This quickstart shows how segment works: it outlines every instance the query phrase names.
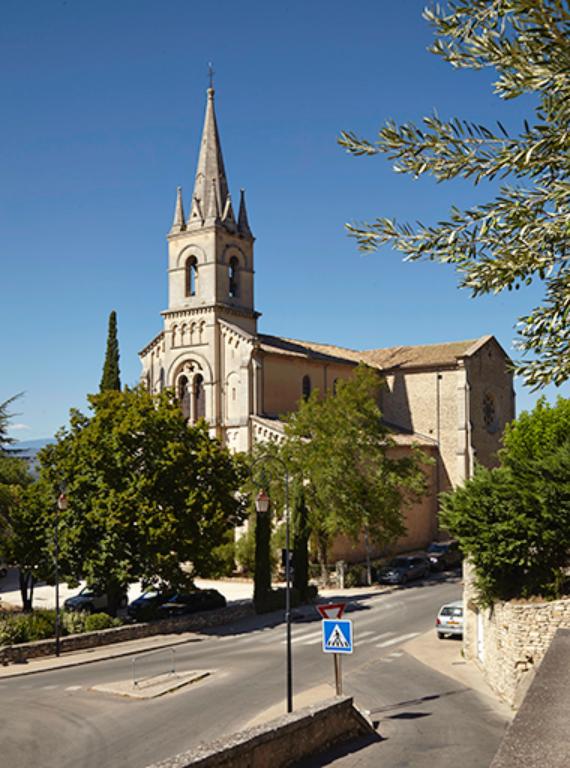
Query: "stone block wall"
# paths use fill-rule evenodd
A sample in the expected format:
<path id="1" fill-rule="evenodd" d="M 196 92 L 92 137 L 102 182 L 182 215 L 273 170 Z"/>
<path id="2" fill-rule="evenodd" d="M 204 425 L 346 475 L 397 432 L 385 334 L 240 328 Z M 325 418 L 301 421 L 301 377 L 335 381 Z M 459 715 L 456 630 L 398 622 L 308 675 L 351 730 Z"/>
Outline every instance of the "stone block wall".
<path id="1" fill-rule="evenodd" d="M 61 637 L 61 654 L 157 635 L 182 633 L 201 630 L 229 623 L 255 614 L 252 602 L 248 602 L 185 617 L 179 617 L 144 623 L 128 624 L 120 627 Z M 0 663 L 4 664 L 24 662 L 28 659 L 55 655 L 55 639 L 44 640 L 0 647 Z"/>
<path id="2" fill-rule="evenodd" d="M 372 725 L 354 706 L 351 697 L 338 697 L 313 705 L 244 731 L 239 732 L 154 764 L 148 768 L 265 768 L 283 768 L 297 764 L 301 760 L 324 750 L 333 745 L 359 738 L 379 740 Z"/>
<path id="3" fill-rule="evenodd" d="M 464 564 L 464 604 L 465 608 L 464 653 L 466 658 L 473 660 L 479 665 L 487 682 L 496 693 L 516 709 L 532 679 L 534 672 L 542 660 L 558 628 L 570 629 L 570 597 L 548 602 L 525 602 L 513 601 L 495 604 L 491 609 L 478 606 L 471 565 Z"/>

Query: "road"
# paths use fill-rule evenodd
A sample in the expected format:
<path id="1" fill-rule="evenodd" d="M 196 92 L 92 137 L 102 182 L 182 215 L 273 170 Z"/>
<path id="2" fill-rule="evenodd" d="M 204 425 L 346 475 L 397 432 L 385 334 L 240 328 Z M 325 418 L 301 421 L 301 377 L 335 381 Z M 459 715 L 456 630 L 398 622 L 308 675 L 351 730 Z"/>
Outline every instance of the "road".
<path id="1" fill-rule="evenodd" d="M 273 616 L 254 618 L 197 636 L 196 640 L 177 647 L 178 671 L 204 669 L 213 672 L 204 681 L 154 700 L 137 701 L 89 690 L 95 685 L 126 679 L 131 675 L 131 658 L 114 659 L 77 667 L 3 680 L 0 685 L 0 724 L 1 764 L 16 768 L 141 768 L 155 761 L 242 728 L 283 699 L 285 686 L 284 625 Z M 355 653 L 344 660 L 344 692 L 355 697 L 355 702 L 380 722 L 382 768 L 427 767 L 487 768 L 505 729 L 505 720 L 480 696 L 411 657 L 402 649 L 407 640 L 431 628 L 438 606 L 460 596 L 460 584 L 429 582 L 382 595 L 372 591 L 353 602 L 348 617 L 354 619 Z M 293 624 L 294 695 L 332 681 L 332 659 L 321 652 L 319 618 Z M 155 657 L 146 661 L 149 670 L 162 661 Z"/>

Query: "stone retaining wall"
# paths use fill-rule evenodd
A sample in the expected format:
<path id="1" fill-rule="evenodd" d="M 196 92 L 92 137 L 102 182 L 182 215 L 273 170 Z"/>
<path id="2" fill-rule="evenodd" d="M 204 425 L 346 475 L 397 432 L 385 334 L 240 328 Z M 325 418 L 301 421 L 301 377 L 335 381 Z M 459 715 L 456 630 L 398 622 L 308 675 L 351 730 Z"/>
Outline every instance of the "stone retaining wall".
<path id="1" fill-rule="evenodd" d="M 61 654 L 156 635 L 181 633 L 200 630 L 230 623 L 255 614 L 253 603 L 249 602 L 230 606 L 196 615 L 192 615 L 145 623 L 129 624 L 120 627 L 61 637 Z M 55 639 L 48 639 L 11 646 L 0 647 L 0 662 L 4 665 L 15 662 L 23 662 L 27 659 L 55 655 Z"/>
<path id="2" fill-rule="evenodd" d="M 473 572 L 467 563 L 464 567 L 464 600 L 465 608 L 464 653 L 466 658 L 474 660 L 481 668 L 485 678 L 493 690 L 513 707 L 517 708 L 532 678 L 533 674 L 547 651 L 558 628 L 570 629 L 570 598 L 538 603 L 532 602 L 523 603 L 516 601 L 495 604 L 491 609 L 477 606 L 477 596 L 473 583 Z"/>
<path id="3" fill-rule="evenodd" d="M 374 740 L 378 739 L 372 725 L 354 706 L 351 697 L 337 697 L 281 717 L 259 726 L 223 738 L 152 765 L 147 768 L 245 768 L 284 768 L 295 764 L 306 757 L 324 750 L 335 744 L 364 737 Z"/>

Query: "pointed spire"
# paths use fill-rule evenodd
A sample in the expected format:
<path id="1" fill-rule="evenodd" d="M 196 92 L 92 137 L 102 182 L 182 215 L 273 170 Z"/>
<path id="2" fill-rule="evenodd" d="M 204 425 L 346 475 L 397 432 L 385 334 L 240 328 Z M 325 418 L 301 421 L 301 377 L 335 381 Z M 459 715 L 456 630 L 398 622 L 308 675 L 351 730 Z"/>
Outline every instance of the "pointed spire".
<path id="1" fill-rule="evenodd" d="M 249 226 L 245 200 L 245 190 L 241 188 L 240 193 L 240 204 L 238 216 L 238 222 L 237 224 L 238 232 L 244 236 L 249 237 L 253 237 L 252 233 Z"/>
<path id="2" fill-rule="evenodd" d="M 223 161 L 214 105 L 214 90 L 211 86 L 207 92 L 207 103 L 194 188 L 192 205 L 188 222 L 188 226 L 201 226 L 205 223 L 213 223 L 216 217 L 220 219 L 221 209 L 228 197 L 228 185 Z M 204 215 L 205 222 L 200 214 L 200 209 Z"/>
<path id="3" fill-rule="evenodd" d="M 182 189 L 179 185 L 177 188 L 177 193 L 173 223 L 171 229 L 171 233 L 181 232 L 186 229 L 182 197 Z"/>

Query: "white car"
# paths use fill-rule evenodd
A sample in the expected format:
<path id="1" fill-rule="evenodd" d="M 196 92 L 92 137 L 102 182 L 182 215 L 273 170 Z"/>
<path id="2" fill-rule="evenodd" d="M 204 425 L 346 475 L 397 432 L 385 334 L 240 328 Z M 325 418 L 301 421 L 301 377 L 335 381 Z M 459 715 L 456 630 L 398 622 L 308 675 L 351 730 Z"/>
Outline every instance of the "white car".
<path id="1" fill-rule="evenodd" d="M 462 636 L 464 620 L 463 615 L 463 601 L 459 600 L 442 606 L 439 611 L 436 620 L 436 630 L 438 638 L 442 639 L 447 635 Z"/>

